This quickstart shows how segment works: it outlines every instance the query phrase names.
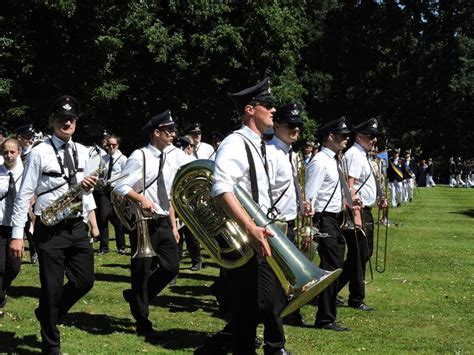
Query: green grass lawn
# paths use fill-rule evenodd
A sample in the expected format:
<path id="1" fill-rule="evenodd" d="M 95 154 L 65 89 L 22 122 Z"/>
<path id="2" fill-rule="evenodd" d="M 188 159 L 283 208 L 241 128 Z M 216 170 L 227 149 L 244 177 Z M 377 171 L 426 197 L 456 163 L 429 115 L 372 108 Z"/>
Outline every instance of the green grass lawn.
<path id="1" fill-rule="evenodd" d="M 442 186 L 430 189 L 420 188 L 412 203 L 390 211 L 390 219 L 403 226 L 390 227 L 387 268 L 384 274 L 375 273 L 374 280 L 367 284 L 367 304 L 375 308 L 376 312 L 366 313 L 343 307 L 338 309 L 338 320 L 352 328 L 352 332 L 339 333 L 314 329 L 315 305 L 306 305 L 301 309 L 308 327 L 302 328 L 286 326 L 287 348 L 295 354 L 367 352 L 372 353 L 474 353 L 474 259 L 473 255 L 474 189 L 454 189 Z M 221 329 L 226 321 L 218 317 L 216 302 L 208 291 L 218 272 L 210 258 L 205 260 L 206 269 L 191 273 L 189 259 L 184 260 L 177 285 L 167 289 L 154 300 L 150 309 L 150 318 L 166 340 L 156 344 L 147 343 L 134 334 L 134 325 L 127 306 L 122 297 L 122 290 L 129 287 L 129 257 L 112 252 L 103 256 L 96 256 L 96 283 L 91 292 L 76 304 L 61 327 L 62 351 L 66 353 L 120 353 L 141 352 L 164 353 L 189 353 L 209 335 Z M 21 353 L 39 352 L 40 346 L 39 324 L 33 314 L 39 293 L 38 266 L 25 262 L 11 292 L 4 319 L 0 319 L 0 352 Z M 259 335 L 263 336 L 263 328 L 259 327 Z M 341 294 L 347 297 L 347 289 Z"/>

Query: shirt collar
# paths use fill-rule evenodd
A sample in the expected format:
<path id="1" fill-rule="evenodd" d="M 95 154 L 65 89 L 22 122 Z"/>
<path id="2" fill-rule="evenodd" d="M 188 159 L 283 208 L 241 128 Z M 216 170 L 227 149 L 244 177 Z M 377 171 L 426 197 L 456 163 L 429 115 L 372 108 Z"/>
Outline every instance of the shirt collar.
<path id="1" fill-rule="evenodd" d="M 286 153 L 288 153 L 291 147 L 292 146 L 287 144 L 277 136 L 275 134 L 269 143 L 273 143 L 274 145 L 282 150 Z"/>
<path id="2" fill-rule="evenodd" d="M 356 142 L 355 141 L 354 146 L 365 155 L 367 155 L 368 152 L 367 151 L 363 146 Z"/>
<path id="3" fill-rule="evenodd" d="M 250 139 L 254 145 L 255 144 L 257 147 L 261 145 L 262 140 L 261 135 L 256 134 L 256 133 L 249 128 L 249 127 L 244 125 L 241 129 L 246 137 Z"/>
<path id="4" fill-rule="evenodd" d="M 323 146 L 321 149 L 321 152 L 325 153 L 328 156 L 333 159 L 335 158 L 336 153 L 330 149 L 326 147 Z"/>
<path id="5" fill-rule="evenodd" d="M 55 135 L 53 134 L 51 139 L 53 143 L 56 148 L 62 148 L 65 143 L 69 143 L 73 141 L 72 140 L 71 138 L 66 142 L 61 139 Z"/>
<path id="6" fill-rule="evenodd" d="M 159 158 L 161 156 L 162 152 L 158 149 L 155 147 L 150 143 L 147 147 L 156 158 Z"/>

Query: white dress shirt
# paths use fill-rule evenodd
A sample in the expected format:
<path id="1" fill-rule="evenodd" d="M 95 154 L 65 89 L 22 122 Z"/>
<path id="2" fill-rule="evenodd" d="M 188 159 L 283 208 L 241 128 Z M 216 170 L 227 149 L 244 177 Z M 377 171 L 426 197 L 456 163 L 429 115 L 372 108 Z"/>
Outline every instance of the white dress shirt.
<path id="1" fill-rule="evenodd" d="M 289 159 L 289 151 L 291 147 L 275 135 L 267 144 L 267 156 L 272 195 L 276 207 L 280 212 L 279 217 L 283 218 L 287 221 L 294 220 L 297 214 L 297 198 L 294 180 L 292 164 Z M 293 165 L 295 162 L 294 155 L 293 157 Z"/>
<path id="2" fill-rule="evenodd" d="M 119 150 L 118 150 L 112 155 L 113 163 L 112 170 L 111 174 L 110 179 L 114 180 L 120 176 L 125 165 L 127 160 L 127 157 Z M 105 167 L 104 176 L 108 176 L 108 171 L 110 159 L 110 155 L 106 153 L 103 157 L 104 163 L 105 163 Z M 115 186 L 116 182 L 112 182 L 111 186 Z"/>
<path id="3" fill-rule="evenodd" d="M 246 152 L 244 140 L 249 146 L 255 164 L 256 176 L 258 186 L 259 204 L 265 213 L 271 205 L 268 193 L 269 187 L 269 180 L 265 171 L 263 158 L 261 155 L 261 137 L 246 126 L 236 131 L 225 138 L 220 145 L 217 151 L 215 162 L 215 168 L 212 177 L 212 196 L 215 197 L 227 192 L 234 192 L 234 185 L 237 184 L 241 187 L 251 196 L 251 184 L 249 170 L 249 164 Z"/>
<path id="4" fill-rule="evenodd" d="M 172 184 L 177 170 L 192 159 L 180 149 L 172 145 L 165 148 L 162 152 L 150 144 L 148 146 L 134 151 L 127 160 L 122 172 L 123 179 L 118 180 L 114 190 L 119 195 L 124 196 L 128 194 L 132 189 L 137 192 L 142 193 L 143 187 L 143 157 L 142 150 L 145 154 L 146 165 L 145 180 L 145 196 L 153 202 L 157 214 L 161 216 L 167 216 L 170 211 L 161 209 L 158 198 L 157 179 L 159 170 L 160 158 L 161 154 L 164 154 L 164 165 L 162 170 L 167 194 L 169 199 Z"/>
<path id="5" fill-rule="evenodd" d="M 197 154 L 197 159 L 204 159 L 208 160 L 213 158 L 214 156 L 214 148 L 209 144 L 204 142 L 200 142 L 195 148 L 196 156 Z"/>
<path id="6" fill-rule="evenodd" d="M 23 169 L 23 165 L 18 164 L 11 170 L 7 169 L 3 163 L 0 167 L 0 225 L 7 226 L 12 226 L 11 220 L 7 221 L 4 220 L 6 204 L 7 200 L 6 196 L 8 192 L 9 186 L 10 177 L 9 173 L 11 172 L 13 173 L 13 177 L 15 181 L 16 191 L 18 192 L 21 185 Z"/>
<path id="7" fill-rule="evenodd" d="M 316 154 L 307 167 L 305 177 L 305 195 L 307 200 L 311 201 L 313 207 L 316 212 L 322 212 L 329 200 L 330 201 L 325 210 L 326 212 L 337 213 L 341 212 L 342 208 L 342 188 L 339 179 L 339 174 L 337 168 L 337 162 L 335 159 L 335 152 L 325 147 L 322 147 L 321 151 Z"/>
<path id="8" fill-rule="evenodd" d="M 377 193 L 375 177 L 372 170 L 368 159 L 366 150 L 362 146 L 356 143 L 343 155 L 348 168 L 348 175 L 356 179 L 353 188 L 354 192 L 359 190 L 358 194 L 362 201 L 364 206 L 372 206 L 376 203 Z"/>
<path id="9" fill-rule="evenodd" d="M 15 201 L 12 222 L 12 238 L 17 239 L 23 238 L 23 229 L 27 219 L 27 213 L 32 195 L 37 195 L 34 211 L 35 215 L 40 216 L 42 209 L 50 205 L 58 198 L 68 191 L 69 185 L 63 176 L 47 176 L 42 173 L 61 173 L 61 169 L 54 150 L 51 141 L 57 149 L 62 162 L 64 165 L 64 150 L 63 146 L 65 142 L 53 135 L 51 140 L 48 139 L 34 147 L 29 154 L 23 173 L 23 180 Z M 89 150 L 84 146 L 78 143 L 73 143 L 71 139 L 70 141 L 77 151 L 78 165 L 77 169 L 83 169 L 75 174 L 79 183 L 85 176 L 84 171 L 88 176 L 91 169 L 86 165 L 89 157 Z M 84 206 L 94 206 L 93 197 L 91 191 L 83 194 L 82 198 Z M 82 214 L 85 223 L 87 223 L 87 210 L 92 207 L 86 207 Z M 54 190 L 45 194 L 40 194 L 56 187 L 59 187 Z M 64 166 L 65 174 L 69 176 L 68 168 Z M 73 156 L 73 152 L 69 153 Z"/>

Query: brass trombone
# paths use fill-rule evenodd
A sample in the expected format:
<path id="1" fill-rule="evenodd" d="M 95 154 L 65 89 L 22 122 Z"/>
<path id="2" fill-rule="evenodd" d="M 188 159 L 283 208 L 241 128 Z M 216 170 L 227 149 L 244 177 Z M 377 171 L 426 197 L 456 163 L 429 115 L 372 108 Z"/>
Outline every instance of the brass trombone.
<path id="1" fill-rule="evenodd" d="M 388 217 L 389 213 L 389 205 L 387 202 L 386 207 L 381 207 L 380 199 L 378 200 L 378 211 L 375 241 L 375 270 L 380 273 L 385 273 L 387 256 L 388 235 L 389 219 Z M 374 171 L 380 187 L 382 188 L 382 195 L 380 198 L 387 201 L 388 193 L 388 180 L 386 172 L 388 167 L 384 165 L 384 159 L 376 158 L 374 166 Z M 384 227 L 384 231 L 382 232 L 384 236 L 382 242 L 380 227 L 381 223 Z"/>

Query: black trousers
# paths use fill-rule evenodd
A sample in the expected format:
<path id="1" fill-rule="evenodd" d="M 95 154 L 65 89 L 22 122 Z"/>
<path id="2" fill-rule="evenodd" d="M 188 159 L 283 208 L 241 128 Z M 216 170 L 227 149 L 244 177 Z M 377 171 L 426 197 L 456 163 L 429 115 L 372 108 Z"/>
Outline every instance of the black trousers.
<path id="1" fill-rule="evenodd" d="M 318 252 L 320 259 L 320 268 L 328 271 L 332 271 L 341 267 L 342 269 L 345 249 L 345 240 L 340 228 L 340 214 L 324 212 L 325 213 L 315 213 L 314 220 L 315 225 L 319 225 L 319 229 L 321 233 L 329 233 L 328 237 L 319 238 Z M 316 326 L 322 326 L 336 321 L 336 299 L 338 288 L 338 279 L 325 289 L 319 296 L 318 308 L 315 322 Z"/>
<path id="2" fill-rule="evenodd" d="M 41 325 L 42 347 L 43 353 L 57 353 L 60 349 L 60 335 L 57 325 L 58 321 L 65 316 L 73 305 L 92 288 L 94 281 L 94 271 L 93 250 L 88 237 L 87 225 L 79 218 L 65 220 L 54 226 L 48 227 L 42 224 L 37 217 L 35 229 L 34 238 L 38 255 L 41 287 L 38 312 L 37 313 Z M 64 274 L 68 280 L 64 285 Z"/>
<path id="3" fill-rule="evenodd" d="M 255 346 L 256 328 L 259 322 L 264 324 L 264 353 L 272 353 L 284 347 L 285 339 L 282 319 L 278 316 L 286 304 L 286 298 L 282 288 L 276 276 L 265 259 L 255 255 L 249 262 L 239 268 L 228 270 L 228 275 L 232 291 L 232 327 L 233 337 L 232 346 L 234 354 L 255 354 Z"/>
<path id="4" fill-rule="evenodd" d="M 10 254 L 9 249 L 9 244 L 11 239 L 11 235 L 12 227 L 6 226 L 0 226 L 0 298 L 4 297 L 9 287 L 20 271 L 21 260 L 14 257 Z"/>
<path id="5" fill-rule="evenodd" d="M 125 248 L 125 243 L 124 228 L 114 210 L 110 199 L 110 195 L 108 191 L 94 191 L 94 196 L 97 207 L 96 211 L 96 215 L 100 236 L 100 244 L 99 251 L 109 251 L 109 221 L 114 226 L 117 251 Z"/>
<path id="6" fill-rule="evenodd" d="M 185 240 L 192 263 L 192 265 L 195 265 L 202 261 L 200 244 L 197 239 L 185 225 L 180 230 L 181 237 L 178 246 L 179 259 L 181 260 L 183 255 L 183 245 Z"/>
<path id="7" fill-rule="evenodd" d="M 360 230 L 355 234 L 354 230 L 347 230 L 343 232 L 346 240 L 348 251 L 344 262 L 343 271 L 339 279 L 339 291 L 349 283 L 349 291 L 348 306 L 357 306 L 364 302 L 365 296 L 365 286 L 364 282 L 367 263 L 373 252 L 373 217 L 369 208 L 362 209 L 362 219 L 364 224 L 366 236 Z"/>
<path id="8" fill-rule="evenodd" d="M 136 321 L 137 329 L 144 330 L 152 328 L 152 323 L 148 320 L 149 310 L 149 302 L 178 274 L 179 268 L 179 261 L 177 244 L 172 232 L 170 221 L 167 216 L 156 221 L 148 221 L 148 227 L 151 243 L 157 256 L 152 258 L 131 258 L 131 286 L 132 288 L 130 305 L 132 314 Z M 137 246 L 136 228 L 130 235 L 132 255 L 136 252 Z"/>

